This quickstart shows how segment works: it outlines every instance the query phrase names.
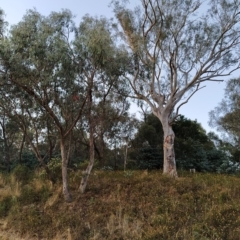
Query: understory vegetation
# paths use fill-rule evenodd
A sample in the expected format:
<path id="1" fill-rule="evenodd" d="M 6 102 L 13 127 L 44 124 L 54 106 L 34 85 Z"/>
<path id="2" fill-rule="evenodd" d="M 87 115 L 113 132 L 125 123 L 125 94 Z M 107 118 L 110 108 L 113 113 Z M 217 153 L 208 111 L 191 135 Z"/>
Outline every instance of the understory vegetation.
<path id="1" fill-rule="evenodd" d="M 66 203 L 62 197 L 61 180 L 53 185 L 40 170 L 33 173 L 27 167 L 19 166 L 10 174 L 0 174 L 0 239 L 8 240 L 15 239 L 56 239 L 81 240 L 88 239 L 107 240 L 121 239 L 125 240 L 132 239 L 156 240 L 163 239 L 186 240 L 239 239 L 240 231 L 240 177 L 220 174 L 179 172 L 179 178 L 175 179 L 159 174 L 159 171 L 126 171 L 94 170 L 89 179 L 89 184 L 85 194 L 79 193 L 78 189 L 82 171 L 70 171 L 69 183 L 73 199 L 72 203 Z"/>

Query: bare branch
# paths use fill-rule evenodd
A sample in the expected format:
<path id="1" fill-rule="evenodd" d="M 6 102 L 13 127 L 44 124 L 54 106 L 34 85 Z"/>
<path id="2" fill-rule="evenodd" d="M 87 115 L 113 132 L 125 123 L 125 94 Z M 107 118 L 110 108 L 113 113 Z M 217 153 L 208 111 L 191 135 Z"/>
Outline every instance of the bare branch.
<path id="1" fill-rule="evenodd" d="M 181 107 L 187 103 L 188 103 L 188 102 L 193 95 L 198 91 L 207 86 L 204 86 L 200 88 L 199 89 L 199 85 L 198 83 L 196 90 L 194 90 L 190 96 L 185 100 L 187 101 L 185 101 L 178 106 L 176 110 L 176 115 L 175 119 L 179 114 L 179 110 Z"/>

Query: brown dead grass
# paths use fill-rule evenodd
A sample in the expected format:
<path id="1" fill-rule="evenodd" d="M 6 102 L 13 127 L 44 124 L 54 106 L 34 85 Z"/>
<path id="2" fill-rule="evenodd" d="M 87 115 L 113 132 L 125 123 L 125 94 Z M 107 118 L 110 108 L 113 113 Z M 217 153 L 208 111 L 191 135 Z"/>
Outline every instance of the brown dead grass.
<path id="1" fill-rule="evenodd" d="M 37 178 L 33 181 L 21 187 L 21 193 L 8 209 L 3 217 L 4 225 L 0 225 L 2 239 L 7 238 L 2 232 L 10 232 L 10 237 L 14 236 L 14 239 L 41 239 L 96 240 L 108 240 L 121 239 L 126 240 L 143 239 L 147 240 L 172 239 L 193 240 L 210 239 L 226 239 L 239 240 L 240 232 L 240 178 L 231 176 L 212 174 L 201 174 L 189 175 L 185 173 L 178 179 L 173 179 L 163 176 L 159 171 L 151 172 L 135 171 L 125 175 L 122 171 L 117 172 L 95 171 L 90 177 L 86 194 L 81 194 L 77 191 L 80 180 L 79 173 L 72 174 L 70 181 L 71 194 L 74 200 L 70 203 L 65 203 L 62 197 L 60 185 L 53 186 Z M 2 193 L 0 188 L 0 197 Z"/>

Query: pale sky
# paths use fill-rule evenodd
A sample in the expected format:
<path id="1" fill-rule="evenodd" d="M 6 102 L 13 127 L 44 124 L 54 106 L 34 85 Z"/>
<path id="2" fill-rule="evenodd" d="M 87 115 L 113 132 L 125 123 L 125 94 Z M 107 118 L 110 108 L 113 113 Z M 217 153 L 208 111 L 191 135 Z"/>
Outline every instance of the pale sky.
<path id="1" fill-rule="evenodd" d="M 5 19 L 10 25 L 17 24 L 21 20 L 23 16 L 26 12 L 26 10 L 36 8 L 37 11 L 46 16 L 53 11 L 59 11 L 62 9 L 67 9 L 71 10 L 76 17 L 75 21 L 77 26 L 85 14 L 89 14 L 92 16 L 98 16 L 102 15 L 110 18 L 114 16 L 112 10 L 109 6 L 110 0 L 0 0 L 0 6 L 4 11 L 6 15 Z M 223 97 L 224 91 L 225 83 L 205 82 L 206 87 L 202 89 L 193 96 L 188 103 L 181 108 L 180 113 L 189 118 L 193 120 L 197 120 L 203 127 L 208 132 L 212 130 L 208 124 L 209 118 L 208 113 L 216 107 Z M 239 77 L 240 73 L 235 72 L 231 77 L 225 78 L 227 79 L 235 77 Z M 131 4 L 137 4 L 141 2 L 138 0 L 130 0 Z M 131 108 L 137 111 L 139 111 L 135 108 Z"/>

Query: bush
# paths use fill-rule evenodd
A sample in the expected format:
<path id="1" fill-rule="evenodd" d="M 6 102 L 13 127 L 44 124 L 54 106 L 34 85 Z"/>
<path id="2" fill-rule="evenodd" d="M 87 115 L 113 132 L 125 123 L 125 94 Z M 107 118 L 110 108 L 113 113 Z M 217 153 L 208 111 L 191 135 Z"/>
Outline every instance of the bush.
<path id="1" fill-rule="evenodd" d="M 22 189 L 20 197 L 18 199 L 21 204 L 25 205 L 29 204 L 34 203 L 46 202 L 50 195 L 51 195 L 51 191 L 50 190 L 47 186 L 43 186 L 39 189 L 37 189 L 33 186 L 29 185 L 25 185 Z"/>
<path id="2" fill-rule="evenodd" d="M 16 180 L 17 181 L 22 182 L 24 184 L 28 182 L 32 176 L 32 172 L 31 171 L 27 166 L 23 165 L 17 165 L 12 171 L 12 173 L 14 176 Z"/>
<path id="3" fill-rule="evenodd" d="M 55 181 L 60 181 L 62 178 L 62 172 L 61 159 L 57 157 L 56 158 L 52 158 L 48 163 L 47 166 L 49 169 L 51 173 L 52 177 Z M 49 178 L 47 176 L 46 170 L 45 172 L 44 168 L 40 174 L 44 179 L 45 179 Z"/>
<path id="4" fill-rule="evenodd" d="M 148 147 L 143 147 L 145 148 L 140 149 L 137 160 L 139 167 L 139 169 L 148 169 L 150 170 L 155 169 L 159 169 L 163 167 L 163 157 L 161 149 Z"/>
<path id="5" fill-rule="evenodd" d="M 8 196 L 4 198 L 0 201 L 0 217 L 3 217 L 7 216 L 8 213 L 12 205 L 12 197 L 10 196 Z"/>
<path id="6" fill-rule="evenodd" d="M 34 153 L 27 151 L 26 151 L 22 153 L 21 162 L 19 162 L 19 159 L 15 159 L 15 160 L 11 166 L 11 169 L 14 169 L 16 166 L 21 165 L 27 166 L 28 168 L 32 170 L 36 168 L 39 164 L 39 162 Z"/>

